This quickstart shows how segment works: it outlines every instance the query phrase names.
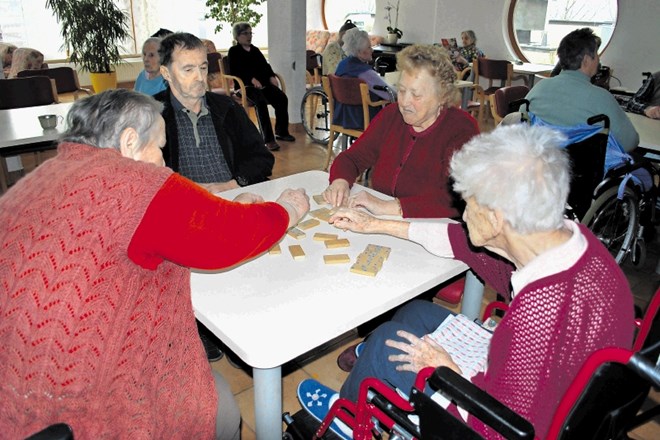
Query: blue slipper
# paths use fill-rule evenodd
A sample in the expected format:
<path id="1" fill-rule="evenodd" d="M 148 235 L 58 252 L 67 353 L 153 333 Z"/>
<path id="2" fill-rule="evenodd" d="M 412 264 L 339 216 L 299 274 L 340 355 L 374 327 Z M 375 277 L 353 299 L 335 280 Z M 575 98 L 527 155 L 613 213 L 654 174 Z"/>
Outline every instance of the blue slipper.
<path id="1" fill-rule="evenodd" d="M 328 413 L 332 404 L 339 398 L 338 392 L 328 387 L 313 379 L 305 379 L 299 385 L 297 391 L 297 396 L 302 408 L 306 410 L 310 415 L 321 423 Z M 347 440 L 352 440 L 352 430 L 344 423 L 337 419 L 334 420 L 329 429 L 335 434 L 341 438 Z"/>

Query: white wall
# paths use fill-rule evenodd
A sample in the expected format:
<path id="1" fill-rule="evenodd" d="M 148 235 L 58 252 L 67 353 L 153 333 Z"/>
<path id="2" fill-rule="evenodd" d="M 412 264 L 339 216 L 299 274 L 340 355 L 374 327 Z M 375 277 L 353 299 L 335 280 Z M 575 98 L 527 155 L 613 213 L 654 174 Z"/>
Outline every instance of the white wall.
<path id="1" fill-rule="evenodd" d="M 400 0 L 399 28 L 404 32 L 402 42 L 434 43 L 444 36 L 460 38 L 460 32 L 466 29 L 474 30 L 478 39 L 478 45 L 490 58 L 513 59 L 514 55 L 507 40 L 505 22 L 510 0 Z M 625 88 L 636 90 L 641 84 L 643 71 L 660 71 L 660 0 L 619 0 L 619 14 L 617 26 L 611 41 L 602 57 L 602 63 L 613 68 L 613 75 L 619 79 Z M 385 10 L 388 0 L 376 0 L 376 22 L 374 26 L 374 33 L 384 35 L 387 24 L 385 18 Z M 321 23 L 314 11 L 320 9 L 321 0 L 307 0 L 308 17 L 307 22 L 307 29 L 321 29 Z M 611 86 L 618 86 L 617 81 L 613 79 Z"/>

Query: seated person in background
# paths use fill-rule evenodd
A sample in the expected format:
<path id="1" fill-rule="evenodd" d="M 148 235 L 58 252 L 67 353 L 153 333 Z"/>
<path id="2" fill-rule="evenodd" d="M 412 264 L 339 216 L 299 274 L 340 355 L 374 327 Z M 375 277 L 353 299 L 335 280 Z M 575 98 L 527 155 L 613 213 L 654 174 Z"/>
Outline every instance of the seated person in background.
<path id="1" fill-rule="evenodd" d="M 637 92 L 627 104 L 627 110 L 634 113 L 643 114 L 652 119 L 660 119 L 660 71 L 658 71 L 649 76 Z"/>
<path id="2" fill-rule="evenodd" d="M 343 36 L 347 30 L 358 27 L 350 20 L 346 20 L 339 30 L 337 36 L 337 40 L 327 44 L 322 54 L 322 75 L 334 74 L 340 61 L 347 57 L 342 48 L 343 44 Z"/>
<path id="3" fill-rule="evenodd" d="M 267 148 L 273 152 L 280 148 L 275 139 L 293 143 L 295 139 L 289 132 L 288 97 L 279 87 L 278 80 L 272 68 L 260 50 L 252 44 L 252 29 L 249 23 L 241 22 L 233 25 L 233 35 L 238 44 L 229 49 L 228 54 L 231 74 L 242 79 L 246 87 L 247 97 L 255 103 Z M 268 104 L 272 105 L 275 111 L 275 133 L 273 130 L 268 109 Z"/>
<path id="4" fill-rule="evenodd" d="M 335 75 L 342 77 L 360 78 L 368 84 L 372 100 L 384 99 L 391 100 L 390 94 L 383 90 L 375 90 L 374 86 L 390 87 L 371 65 L 373 51 L 368 33 L 356 27 L 346 31 L 343 37 L 343 50 L 348 56 L 337 65 Z M 361 106 L 345 106 L 336 102 L 334 122 L 347 128 L 354 128 L 363 129 L 363 111 Z M 369 111 L 372 119 L 380 109 L 373 106 Z"/>
<path id="5" fill-rule="evenodd" d="M 599 113 L 609 116 L 611 133 L 627 153 L 638 146 L 639 136 L 629 119 L 612 94 L 607 90 L 591 84 L 591 78 L 598 71 L 599 63 L 598 49 L 602 40 L 588 28 L 582 28 L 567 34 L 560 42 L 557 52 L 562 70 L 558 75 L 541 81 L 532 88 L 526 97 L 530 104 L 530 111 L 547 123 L 562 126 L 574 126 L 586 123 L 587 119 Z"/>
<path id="6" fill-rule="evenodd" d="M 430 45 L 411 45 L 397 54 L 397 64 L 401 74 L 398 86 L 398 99 L 396 103 L 385 107 L 350 148 L 337 156 L 330 170 L 330 185 L 323 193 L 326 201 L 336 206 L 364 207 L 375 215 L 390 214 L 401 214 L 405 217 L 456 217 L 460 215 L 454 203 L 449 183 L 449 161 L 453 153 L 479 132 L 477 123 L 472 116 L 456 107 L 460 95 L 455 86 L 455 73 L 446 51 L 442 48 Z M 372 187 L 376 190 L 396 198 L 390 201 L 381 199 L 363 191 L 349 197 L 350 189 L 357 177 L 370 167 Z"/>
<path id="7" fill-rule="evenodd" d="M 161 39 L 157 37 L 150 37 L 144 42 L 142 50 L 142 57 L 144 65 L 144 70 L 139 73 L 134 86 L 134 90 L 150 95 L 154 95 L 164 90 L 168 86 L 160 72 L 160 57 L 158 51 Z"/>
<path id="8" fill-rule="evenodd" d="M 453 156 L 450 167 L 455 188 L 467 203 L 463 219 L 466 225 L 444 222 L 413 222 L 379 219 L 359 210 L 341 208 L 329 219 L 337 228 L 356 232 L 387 234 L 417 242 L 435 255 L 462 260 L 498 292 L 510 292 L 510 307 L 495 329 L 490 341 L 485 370 L 468 379 L 532 423 L 538 438 L 545 438 L 553 414 L 569 385 L 588 356 L 598 349 L 614 346 L 628 348 L 632 346 L 634 327 L 633 298 L 625 276 L 608 251 L 586 227 L 565 219 L 563 215 L 569 189 L 570 171 L 567 153 L 558 147 L 561 135 L 547 128 L 515 125 L 496 128 L 493 132 L 475 137 Z M 460 373 L 461 369 L 443 347 L 429 336 L 451 312 L 431 302 L 413 301 L 397 311 L 393 319 L 377 328 L 367 339 L 363 349 L 339 395 L 355 402 L 360 384 L 365 377 L 378 377 L 408 394 L 418 371 L 426 367 L 447 366 Z M 466 422 L 486 438 L 500 438 L 489 428 L 470 415 Z"/>
<path id="9" fill-rule="evenodd" d="M 453 62 L 457 71 L 461 71 L 469 66 L 476 58 L 485 57 L 485 55 L 483 51 L 476 47 L 476 36 L 473 30 L 466 30 L 461 33 L 461 37 L 463 45 L 458 51 L 458 56 L 454 58 Z"/>
<path id="10" fill-rule="evenodd" d="M 67 115 L 67 131 L 63 136 L 56 156 L 22 179 L 0 198 L 0 277 L 3 281 L 0 297 L 2 343 L 0 347 L 0 398 L 3 413 L 0 430 L 8 438 L 23 438 L 56 422 L 67 422 L 77 438 L 240 438 L 240 414 L 228 383 L 208 365 L 196 328 L 190 293 L 190 267 L 211 270 L 226 268 L 264 252 L 307 212 L 309 202 L 303 190 L 285 190 L 276 202 L 265 203 L 258 195 L 243 193 L 232 202 L 215 196 L 164 166 L 161 149 L 165 142 L 165 127 L 160 112 L 162 106 L 148 95 L 118 88 L 76 101 Z"/>
<path id="11" fill-rule="evenodd" d="M 175 171 L 201 185 L 210 192 L 214 193 L 263 181 L 271 174 L 275 158 L 264 145 L 263 138 L 242 108 L 229 97 L 207 91 L 208 64 L 206 47 L 196 36 L 186 33 L 173 33 L 162 39 L 159 51 L 162 75 L 168 83 L 169 87 L 153 97 L 163 103 L 163 116 L 166 127 L 166 141 L 163 152 L 166 164 Z M 223 355 L 213 335 L 200 324 L 200 333 L 210 361 L 219 360 Z"/>

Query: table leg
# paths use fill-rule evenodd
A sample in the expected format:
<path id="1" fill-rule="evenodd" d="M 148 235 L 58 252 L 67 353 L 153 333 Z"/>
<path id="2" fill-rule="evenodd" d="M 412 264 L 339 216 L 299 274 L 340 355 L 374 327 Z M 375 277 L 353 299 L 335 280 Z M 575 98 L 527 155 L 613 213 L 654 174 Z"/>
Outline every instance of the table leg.
<path id="1" fill-rule="evenodd" d="M 267 369 L 253 368 L 254 396 L 255 400 L 254 405 L 256 425 L 256 438 L 260 440 L 281 440 L 282 436 L 282 380 L 281 367 L 277 367 Z"/>
<path id="2" fill-rule="evenodd" d="M 466 273 L 466 280 L 461 308 L 461 314 L 466 315 L 471 321 L 480 317 L 481 306 L 484 290 L 484 286 L 474 274 L 471 270 Z"/>

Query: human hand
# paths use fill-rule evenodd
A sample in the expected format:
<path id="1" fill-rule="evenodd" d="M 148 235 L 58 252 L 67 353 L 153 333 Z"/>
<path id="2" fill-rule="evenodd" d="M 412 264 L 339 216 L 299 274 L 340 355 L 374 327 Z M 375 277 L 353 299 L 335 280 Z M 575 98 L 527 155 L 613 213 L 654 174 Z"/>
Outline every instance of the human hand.
<path id="1" fill-rule="evenodd" d="M 365 212 L 349 208 L 339 208 L 330 218 L 328 223 L 340 229 L 363 233 L 370 233 L 377 232 L 377 224 L 380 220 Z"/>
<path id="2" fill-rule="evenodd" d="M 279 87 L 279 81 L 276 76 L 272 76 L 271 78 L 270 76 L 270 82 L 273 86 L 278 87 Z"/>
<path id="3" fill-rule="evenodd" d="M 326 189 L 323 194 L 325 201 L 335 207 L 344 206 L 348 201 L 349 196 L 350 192 L 350 186 L 348 182 L 344 179 L 335 179 Z"/>
<path id="4" fill-rule="evenodd" d="M 660 119 L 660 106 L 650 106 L 646 108 L 644 112 L 647 117 L 654 119 Z"/>
<path id="5" fill-rule="evenodd" d="M 399 203 L 395 200 L 387 201 L 379 198 L 363 190 L 354 195 L 349 197 L 348 202 L 348 208 L 357 208 L 361 207 L 366 209 L 374 215 L 396 215 L 401 214 Z"/>
<path id="6" fill-rule="evenodd" d="M 235 197 L 233 201 L 238 203 L 247 204 L 261 203 L 265 201 L 264 200 L 262 196 L 256 194 L 250 193 L 241 193 Z"/>
<path id="7" fill-rule="evenodd" d="M 391 355 L 387 358 L 391 362 L 400 362 L 395 367 L 397 371 L 409 371 L 415 373 L 426 367 L 431 367 L 446 366 L 460 374 L 461 370 L 454 362 L 451 357 L 445 349 L 428 335 L 419 338 L 411 333 L 402 330 L 398 330 L 396 335 L 406 340 L 409 342 L 403 342 L 390 339 L 386 340 L 385 344 L 390 347 L 400 350 L 403 354 Z"/>
<path id="8" fill-rule="evenodd" d="M 236 181 L 236 180 L 232 179 L 232 180 L 225 182 L 201 183 L 198 184 L 203 187 L 208 191 L 214 194 L 228 190 L 240 187 Z"/>
<path id="9" fill-rule="evenodd" d="M 300 188 L 301 189 L 285 189 L 275 202 L 279 204 L 285 208 L 289 215 L 289 228 L 297 224 L 305 215 L 309 209 L 309 198 L 304 189 Z"/>
<path id="10" fill-rule="evenodd" d="M 259 80 L 255 79 L 257 78 L 252 78 L 251 82 L 254 87 L 258 89 L 262 89 L 263 87 Z"/>

